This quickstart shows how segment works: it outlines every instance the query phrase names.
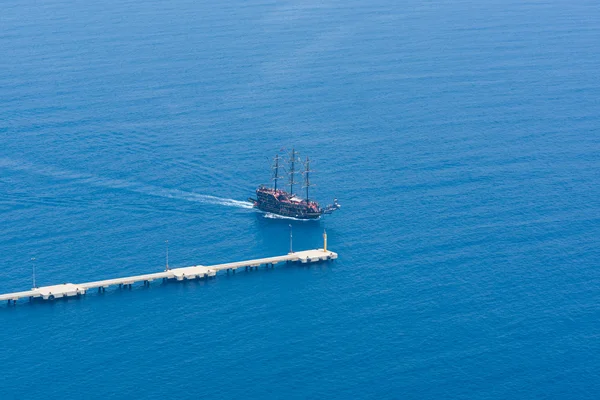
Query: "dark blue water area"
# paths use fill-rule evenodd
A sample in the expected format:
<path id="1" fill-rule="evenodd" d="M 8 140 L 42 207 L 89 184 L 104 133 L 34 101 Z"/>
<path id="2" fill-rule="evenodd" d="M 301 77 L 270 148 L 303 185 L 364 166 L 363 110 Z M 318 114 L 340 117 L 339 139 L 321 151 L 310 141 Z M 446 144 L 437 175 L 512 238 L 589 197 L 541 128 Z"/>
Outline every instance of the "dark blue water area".
<path id="1" fill-rule="evenodd" d="M 4 0 L 0 16 L 0 293 L 31 288 L 34 256 L 38 285 L 74 283 L 163 270 L 168 239 L 170 266 L 205 265 L 287 253 L 290 221 L 266 218 L 242 203 L 260 183 L 269 182 L 269 157 L 292 146 L 313 160 L 314 197 L 325 204 L 338 196 L 342 210 L 316 223 L 292 222 L 295 250 L 320 247 L 322 230 L 327 229 L 330 248 L 339 253 L 338 261 L 222 275 L 212 280 L 137 286 L 65 301 L 0 304 L 0 398 L 280 398 L 284 399 L 413 398 L 597 398 L 600 388 L 600 4 L 596 1 L 315 1 L 148 1 Z"/>

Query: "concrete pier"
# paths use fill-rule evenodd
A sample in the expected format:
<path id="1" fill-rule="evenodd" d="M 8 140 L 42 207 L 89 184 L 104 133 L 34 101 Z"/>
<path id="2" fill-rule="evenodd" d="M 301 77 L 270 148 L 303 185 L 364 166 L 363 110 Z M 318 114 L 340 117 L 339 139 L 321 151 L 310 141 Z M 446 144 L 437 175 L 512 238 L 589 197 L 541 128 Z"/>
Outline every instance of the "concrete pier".
<path id="1" fill-rule="evenodd" d="M 337 259 L 337 253 L 323 249 L 317 249 L 290 253 L 286 255 L 207 266 L 200 265 L 171 269 L 165 271 L 140 275 L 76 284 L 71 283 L 33 288 L 31 290 L 4 294 L 0 294 L 0 301 L 8 301 L 8 304 L 15 303 L 21 299 L 27 298 L 31 299 L 38 298 L 45 300 L 52 300 L 67 297 L 83 296 L 89 289 L 98 289 L 98 292 L 104 292 L 109 286 L 131 287 L 134 283 L 142 282 L 146 287 L 153 281 L 159 279 L 180 281 L 213 277 L 220 271 L 234 272 L 239 268 L 251 269 L 261 266 L 273 268 L 276 264 L 284 262 L 288 263 L 293 262 L 307 263 Z"/>

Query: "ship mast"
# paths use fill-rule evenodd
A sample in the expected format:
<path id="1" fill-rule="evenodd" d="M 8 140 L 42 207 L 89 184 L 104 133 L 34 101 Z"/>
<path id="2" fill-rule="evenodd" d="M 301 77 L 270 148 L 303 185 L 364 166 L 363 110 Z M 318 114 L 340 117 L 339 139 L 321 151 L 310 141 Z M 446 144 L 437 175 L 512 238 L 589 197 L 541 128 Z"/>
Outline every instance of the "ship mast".
<path id="1" fill-rule="evenodd" d="M 309 173 L 314 171 L 310 171 L 310 161 L 308 156 L 307 155 L 305 165 L 305 169 L 303 173 L 304 175 L 304 187 L 306 190 L 306 201 L 309 202 L 309 186 L 313 186 L 310 182 L 309 177 Z"/>
<path id="2" fill-rule="evenodd" d="M 290 160 L 290 171 L 289 173 L 290 177 L 289 181 L 290 187 L 290 194 L 293 194 L 293 185 L 297 183 L 295 180 L 295 173 L 296 175 L 295 168 L 295 164 L 297 157 L 296 157 L 298 153 L 293 149 L 292 150 Z"/>
<path id="3" fill-rule="evenodd" d="M 276 155 L 274 160 L 275 162 L 273 169 L 274 169 L 274 174 L 273 178 L 274 184 L 274 189 L 277 190 L 277 184 L 279 177 L 279 162 L 280 158 L 279 155 Z"/>

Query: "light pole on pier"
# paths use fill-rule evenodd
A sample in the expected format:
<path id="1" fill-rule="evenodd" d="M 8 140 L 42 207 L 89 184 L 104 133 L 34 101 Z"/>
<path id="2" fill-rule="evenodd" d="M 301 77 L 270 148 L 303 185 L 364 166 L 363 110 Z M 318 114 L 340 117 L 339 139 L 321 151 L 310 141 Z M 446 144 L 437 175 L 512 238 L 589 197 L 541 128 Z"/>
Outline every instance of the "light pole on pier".
<path id="1" fill-rule="evenodd" d="M 32 259 L 31 257 L 32 267 L 32 274 L 33 286 L 34 290 L 37 286 L 36 285 L 36 277 L 35 262 L 36 258 L 34 256 Z"/>
<path id="2" fill-rule="evenodd" d="M 166 242 L 166 266 L 165 271 L 168 271 L 169 269 L 168 254 L 169 254 L 168 251 L 168 240 L 164 241 Z"/>
<path id="3" fill-rule="evenodd" d="M 292 226 L 293 225 L 289 224 L 290 232 L 290 254 L 294 253 L 293 252 L 293 239 L 292 230 Z"/>

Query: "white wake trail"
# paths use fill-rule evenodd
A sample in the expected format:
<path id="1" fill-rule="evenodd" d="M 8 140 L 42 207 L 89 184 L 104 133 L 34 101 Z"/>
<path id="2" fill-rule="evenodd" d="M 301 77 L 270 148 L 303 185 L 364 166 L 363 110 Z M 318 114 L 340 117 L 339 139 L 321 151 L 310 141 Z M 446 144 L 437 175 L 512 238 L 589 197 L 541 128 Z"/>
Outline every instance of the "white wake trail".
<path id="1" fill-rule="evenodd" d="M 53 167 L 36 165 L 26 162 L 12 160 L 4 158 L 0 158 L 0 168 L 6 168 L 15 171 L 20 171 L 52 178 L 69 180 L 82 184 L 110 189 L 128 190 L 128 191 L 151 196 L 182 200 L 204 204 L 219 205 L 247 209 L 253 209 L 253 204 L 249 202 L 209 195 L 205 195 L 176 189 L 172 189 L 119 179 L 113 179 L 100 177 L 89 174 L 60 169 Z"/>
<path id="2" fill-rule="evenodd" d="M 249 202 L 232 199 L 194 193 L 180 190 L 176 189 L 165 189 L 165 197 L 173 198 L 177 199 L 206 204 L 210 204 L 249 209 L 253 209 L 253 204 Z"/>

